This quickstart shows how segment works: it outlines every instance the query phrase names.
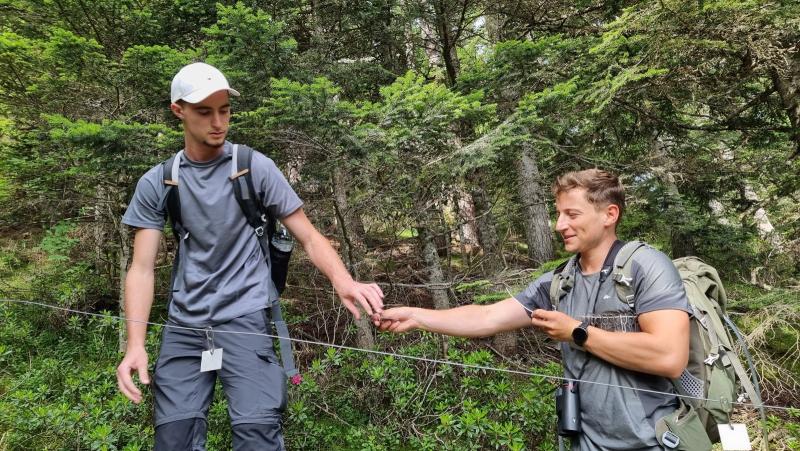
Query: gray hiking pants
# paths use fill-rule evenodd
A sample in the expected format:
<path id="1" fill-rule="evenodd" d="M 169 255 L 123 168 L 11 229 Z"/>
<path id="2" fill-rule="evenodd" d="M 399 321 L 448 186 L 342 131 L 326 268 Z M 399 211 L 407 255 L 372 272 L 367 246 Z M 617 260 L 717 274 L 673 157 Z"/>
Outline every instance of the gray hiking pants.
<path id="1" fill-rule="evenodd" d="M 205 332 L 164 327 L 161 349 L 155 368 L 153 387 L 155 410 L 155 450 L 186 451 L 205 451 L 207 418 L 217 376 L 220 378 L 227 400 L 233 435 L 233 450 L 284 450 L 280 416 L 286 407 L 286 377 L 273 349 L 271 338 L 254 335 L 219 333 L 226 330 L 255 333 L 270 333 L 268 309 L 248 314 L 214 327 L 213 339 L 214 347 L 223 349 L 222 369 L 216 371 L 200 372 L 201 353 L 209 349 L 209 341 Z"/>

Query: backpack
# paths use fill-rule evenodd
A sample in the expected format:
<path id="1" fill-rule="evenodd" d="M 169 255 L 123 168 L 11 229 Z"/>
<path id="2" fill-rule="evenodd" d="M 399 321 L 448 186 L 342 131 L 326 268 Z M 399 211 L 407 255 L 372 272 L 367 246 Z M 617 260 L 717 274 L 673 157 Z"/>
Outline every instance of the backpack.
<path id="1" fill-rule="evenodd" d="M 231 173 L 230 178 L 236 200 L 249 225 L 254 228 L 254 233 L 270 268 L 270 276 L 279 294 L 285 289 L 289 261 L 292 253 L 293 243 L 291 236 L 283 226 L 276 227 L 276 220 L 263 205 L 262 198 L 256 191 L 252 180 L 251 165 L 253 152 L 251 148 L 234 144 L 232 148 Z M 160 205 L 165 207 L 170 220 L 177 245 L 177 250 L 173 266 L 172 283 L 173 287 L 180 268 L 178 264 L 181 242 L 189 238 L 189 233 L 182 223 L 180 199 L 178 187 L 179 181 L 179 167 L 185 151 L 181 150 L 162 163 L 163 182 L 166 186 Z M 283 318 L 279 302 L 275 300 L 270 307 L 271 317 L 279 338 L 281 358 L 286 375 L 296 384 L 300 382 L 300 375 L 295 366 L 287 326 Z"/>
<path id="2" fill-rule="evenodd" d="M 672 261 L 680 274 L 687 297 L 693 313 L 690 326 L 690 352 L 687 367 L 679 378 L 671 380 L 678 394 L 689 397 L 680 399 L 685 408 L 695 410 L 711 442 L 719 442 L 718 424 L 729 423 L 733 402 L 761 403 L 760 396 L 734 349 L 730 330 L 741 336 L 735 326 L 726 316 L 727 297 L 716 270 L 696 257 L 683 257 Z M 636 301 L 633 287 L 632 266 L 634 253 L 648 245 L 639 241 L 631 241 L 622 246 L 614 257 L 610 276 L 614 281 L 618 298 L 634 310 Z M 576 264 L 574 256 L 555 270 L 550 289 L 550 301 L 556 309 L 559 301 L 572 287 L 572 271 Z M 743 392 L 737 395 L 737 379 Z"/>

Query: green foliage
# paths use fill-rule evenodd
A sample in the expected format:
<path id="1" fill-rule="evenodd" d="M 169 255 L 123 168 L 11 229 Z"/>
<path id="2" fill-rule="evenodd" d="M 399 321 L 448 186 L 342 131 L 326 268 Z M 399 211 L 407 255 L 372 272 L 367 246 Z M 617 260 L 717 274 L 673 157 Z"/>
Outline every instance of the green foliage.
<path id="1" fill-rule="evenodd" d="M 541 398 L 550 399 L 551 385 L 537 378 L 526 379 L 482 370 L 414 364 L 407 360 L 390 357 L 367 357 L 347 351 L 342 352 L 329 349 L 323 357 L 314 361 L 303 384 L 293 391 L 287 421 L 288 447 L 332 449 L 520 449 L 554 449 L 551 430 L 554 412 L 552 402 L 541 402 Z M 500 363 L 485 351 L 467 352 L 453 349 L 447 359 L 475 365 L 495 366 Z M 416 356 L 431 355 L 435 341 L 429 339 L 422 344 L 397 349 L 398 353 Z M 534 371 L 555 374 L 559 369 L 551 367 Z M 426 412 L 434 413 L 434 418 L 427 418 Z"/>
<path id="2" fill-rule="evenodd" d="M 369 164 L 376 169 L 377 182 L 391 209 L 402 206 L 424 218 L 428 213 L 427 203 L 433 194 L 430 190 L 444 188 L 448 183 L 457 152 L 455 123 L 474 126 L 490 120 L 494 111 L 494 105 L 482 103 L 482 93 L 478 92 L 468 95 L 461 95 L 436 82 L 426 82 L 421 76 L 409 72 L 392 84 L 381 89 L 381 102 L 377 104 L 364 104 L 362 114 L 374 117 L 375 123 L 365 123 L 361 131 L 366 147 L 370 149 L 368 156 Z"/>
<path id="3" fill-rule="evenodd" d="M 153 427 L 147 426 L 150 413 L 149 402 L 138 406 L 126 401 L 118 391 L 113 376 L 118 356 L 116 352 L 117 323 L 112 320 L 71 318 L 63 325 L 57 328 L 46 320 L 47 312 L 36 311 L 28 307 L 11 307 L 0 304 L 0 340 L 4 345 L 0 351 L 3 367 L 0 378 L 0 433 L 10 450 L 23 446 L 38 449 L 64 449 L 125 450 L 148 449 Z"/>
<path id="4" fill-rule="evenodd" d="M 427 275 L 416 252 L 420 238 L 432 235 L 449 280 L 468 280 L 453 291 L 461 299 L 486 304 L 509 296 L 500 284 L 513 285 L 482 265 L 488 255 L 476 246 L 463 255 L 456 238 L 462 219 L 453 213 L 463 193 L 484 194 L 486 204 L 475 215 L 492 223 L 504 243 L 496 257 L 527 282 L 555 267 L 563 257 L 528 273 L 522 231 L 527 200 L 519 195 L 521 147 L 536 158 L 542 202 L 551 203 L 546 187 L 555 175 L 569 169 L 600 167 L 622 173 L 629 199 L 619 236 L 644 239 L 670 254 L 695 253 L 719 269 L 725 280 L 754 281 L 772 291 L 732 283 L 730 309 L 747 333 L 755 333 L 765 378 L 777 382 L 797 374 L 796 289 L 800 269 L 798 192 L 800 188 L 797 127 L 799 2 L 716 1 L 553 2 L 543 9 L 537 2 L 465 2 L 460 9 L 447 2 L 336 2 L 157 0 L 138 1 L 13 0 L 3 3 L 0 34 L 0 235 L 15 242 L 0 250 L 0 289 L 63 305 L 97 308 L 117 305 L 121 251 L 129 244 L 118 224 L 140 174 L 184 145 L 179 124 L 168 109 L 170 79 L 182 64 L 202 60 L 218 65 L 243 96 L 233 100 L 232 140 L 249 144 L 291 168 L 310 217 L 328 234 L 334 225 L 331 191 L 344 196 L 365 243 L 362 277 L 418 284 Z M 292 389 L 287 437 L 293 448 L 372 449 L 551 448 L 552 413 L 547 391 L 535 382 L 493 374 L 315 350 L 308 384 Z M 61 315 L 0 308 L 0 449 L 146 449 L 151 435 L 149 409 L 123 403 L 107 377 L 117 362 L 115 329 L 100 322 L 76 322 Z M 227 448 L 231 445 L 224 402 L 212 409 L 209 448 Z M 467 342 L 452 340 L 453 359 L 498 365 Z M 301 296 L 297 327 L 307 332 L 315 325 L 315 303 Z M 426 335 L 426 342 L 401 349 L 414 355 L 436 355 L 436 341 Z M 389 293 L 403 302 L 427 304 L 424 289 Z M 337 323 L 323 335 L 349 338 L 350 327 Z M 164 286 L 172 246 L 168 244 L 157 287 Z M 796 415 L 772 420 L 787 421 L 786 432 L 796 435 Z M 775 231 L 763 232 L 766 217 Z"/>
<path id="5" fill-rule="evenodd" d="M 103 298 L 103 293 L 109 290 L 108 281 L 87 261 L 82 261 L 74 256 L 80 252 L 76 248 L 81 241 L 74 236 L 79 230 L 75 223 L 61 222 L 51 229 L 47 230 L 39 246 L 40 251 L 46 256 L 46 260 L 41 261 L 33 271 L 30 283 L 33 292 L 38 294 L 39 299 L 52 301 L 58 304 L 66 306 L 84 308 L 92 304 L 98 299 Z"/>
<path id="6" fill-rule="evenodd" d="M 143 45 L 137 45 L 126 49 L 122 57 L 120 76 L 122 82 L 131 94 L 132 110 L 142 110 L 135 117 L 141 117 L 144 122 L 155 121 L 160 122 L 171 117 L 171 113 L 167 108 L 170 100 L 168 96 L 172 78 L 179 69 L 190 62 L 195 57 L 192 52 L 182 52 L 164 45 L 147 46 Z"/>
<path id="7" fill-rule="evenodd" d="M 560 265 L 568 260 L 572 256 L 567 256 L 569 257 L 564 257 L 554 260 L 543 263 L 537 270 L 532 273 L 530 277 L 534 279 L 546 273 L 554 270 Z"/>
<path id="8" fill-rule="evenodd" d="M 478 280 L 471 282 L 465 283 L 461 283 L 457 285 L 453 288 L 456 292 L 461 292 L 469 290 L 473 290 L 483 288 L 491 285 L 491 282 L 487 280 Z"/>
<path id="9" fill-rule="evenodd" d="M 48 230 L 41 243 L 41 249 L 47 255 L 47 259 L 52 262 L 64 262 L 69 260 L 69 251 L 78 243 L 78 239 L 69 237 L 70 233 L 75 231 L 76 225 L 71 223 L 63 222 L 58 224 L 52 229 Z"/>
<path id="10" fill-rule="evenodd" d="M 257 100 L 264 97 L 268 90 L 268 79 L 284 75 L 289 62 L 297 46 L 296 40 L 286 33 L 286 24 L 262 10 L 248 7 L 242 1 L 230 6 L 217 3 L 217 22 L 204 30 L 208 37 L 206 44 L 208 55 L 208 62 L 219 67 L 234 86 L 238 86 L 245 97 L 244 104 L 251 106 L 255 106 Z"/>
<path id="11" fill-rule="evenodd" d="M 291 386 L 285 426 L 287 447 L 301 449 L 437 449 L 444 443 L 444 449 L 554 449 L 552 429 L 554 414 L 551 398 L 552 384 L 540 378 L 527 378 L 483 370 L 431 365 L 392 357 L 371 357 L 349 351 L 329 349 L 311 363 L 300 386 Z M 152 400 L 147 389 L 142 405 L 131 404 L 117 390 L 113 375 L 120 355 L 116 352 L 117 321 L 70 316 L 61 326 L 47 325 L 47 312 L 28 307 L 0 305 L 0 364 L 0 434 L 12 450 L 24 443 L 37 449 L 149 449 L 153 432 L 151 421 Z M 230 446 L 226 406 L 219 386 L 210 415 L 209 448 L 220 449 Z M 463 342 L 453 341 L 448 359 L 468 365 L 503 366 L 487 351 L 461 350 Z M 396 349 L 398 353 L 421 357 L 434 355 L 436 341 L 429 337 L 423 343 Z M 154 357 L 160 333 L 157 327 L 148 333 L 147 349 Z M 534 372 L 556 376 L 560 370 L 556 365 L 545 368 L 530 368 Z"/>
<path id="12" fill-rule="evenodd" d="M 668 69 L 631 67 L 624 69 L 613 75 L 609 74 L 605 79 L 594 83 L 594 91 L 587 96 L 587 100 L 592 103 L 596 104 L 593 110 L 594 114 L 602 111 L 617 94 L 623 89 L 634 83 L 654 77 L 666 74 Z"/>
<path id="13" fill-rule="evenodd" d="M 788 412 L 789 422 L 784 418 L 772 415 L 768 416 L 768 424 L 770 429 L 785 429 L 787 437 L 784 442 L 788 449 L 794 451 L 800 450 L 800 411 L 797 409 L 790 409 Z"/>
<path id="14" fill-rule="evenodd" d="M 264 102 L 264 106 L 252 111 L 239 114 L 236 119 L 238 132 L 251 139 L 270 142 L 275 149 L 293 155 L 302 154 L 315 169 L 324 169 L 311 173 L 328 172 L 327 161 L 340 155 L 357 156 L 358 146 L 351 127 L 356 122 L 354 105 L 340 99 L 341 89 L 325 77 L 317 77 L 310 83 L 303 83 L 285 79 L 273 79 L 271 85 L 271 94 Z"/>

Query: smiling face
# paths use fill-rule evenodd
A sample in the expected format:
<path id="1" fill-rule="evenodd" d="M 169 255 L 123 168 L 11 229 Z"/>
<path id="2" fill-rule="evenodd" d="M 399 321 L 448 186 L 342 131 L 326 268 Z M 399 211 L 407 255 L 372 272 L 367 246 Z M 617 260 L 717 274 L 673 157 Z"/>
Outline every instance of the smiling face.
<path id="1" fill-rule="evenodd" d="M 587 190 L 583 188 L 575 188 L 570 190 L 561 192 L 556 196 L 556 207 L 558 214 L 556 225 L 556 230 L 562 237 L 567 251 L 573 253 L 585 253 L 616 237 L 615 227 L 619 217 L 619 206 L 612 204 L 600 206 L 591 203 L 587 197 Z"/>
<path id="2" fill-rule="evenodd" d="M 220 148 L 224 143 L 228 131 L 230 119 L 230 110 L 229 95 L 227 90 L 222 90 L 214 93 L 197 103 L 180 102 L 171 104 L 171 108 L 175 115 L 183 121 L 187 149 L 191 147 L 197 147 L 207 150 Z"/>

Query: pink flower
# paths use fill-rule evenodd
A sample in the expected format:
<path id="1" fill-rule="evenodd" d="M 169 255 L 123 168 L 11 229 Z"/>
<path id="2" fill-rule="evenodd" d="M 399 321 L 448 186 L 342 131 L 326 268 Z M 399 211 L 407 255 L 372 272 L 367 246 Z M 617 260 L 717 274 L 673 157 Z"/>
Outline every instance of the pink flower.
<path id="1" fill-rule="evenodd" d="M 299 385 L 301 384 L 303 379 L 301 373 L 300 375 L 299 373 L 292 376 L 291 376 L 290 380 L 291 384 L 295 385 Z"/>

